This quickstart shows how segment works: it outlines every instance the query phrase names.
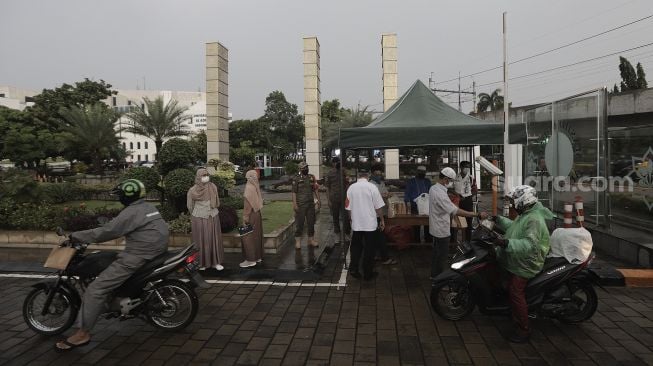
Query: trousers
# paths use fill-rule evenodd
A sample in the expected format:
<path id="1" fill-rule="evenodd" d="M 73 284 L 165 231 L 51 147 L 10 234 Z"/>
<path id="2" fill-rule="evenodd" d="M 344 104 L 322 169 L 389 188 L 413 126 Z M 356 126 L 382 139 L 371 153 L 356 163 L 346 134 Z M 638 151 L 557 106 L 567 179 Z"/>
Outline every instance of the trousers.
<path id="1" fill-rule="evenodd" d="M 92 329 L 100 315 L 108 310 L 107 303 L 113 291 L 119 287 L 136 272 L 139 268 L 145 264 L 149 260 L 136 256 L 123 253 L 119 254 L 118 258 L 97 277 L 87 288 L 83 296 L 83 300 L 77 322 L 78 328 L 88 331 Z"/>
<path id="2" fill-rule="evenodd" d="M 511 273 L 508 286 L 509 294 L 509 298 L 512 315 L 513 320 L 519 329 L 521 331 L 525 333 L 529 332 L 528 306 L 525 296 L 525 288 L 529 280 L 518 276 Z"/>
<path id="3" fill-rule="evenodd" d="M 353 231 L 352 235 L 350 248 L 351 260 L 349 268 L 350 271 L 356 273 L 356 272 L 360 273 L 359 269 L 362 264 L 363 272 L 363 276 L 368 277 L 373 274 L 375 246 L 375 241 L 378 240 L 378 231 Z M 362 263 L 361 262 L 361 256 L 362 258 Z"/>
<path id="4" fill-rule="evenodd" d="M 439 238 L 437 237 L 433 237 L 433 249 L 432 253 L 431 276 L 432 280 L 436 277 L 447 268 L 448 261 L 449 247 L 450 237 Z"/>
<path id="5" fill-rule="evenodd" d="M 314 202 L 309 202 L 311 203 L 298 205 L 298 209 L 295 213 L 295 220 L 296 224 L 295 237 L 301 237 L 303 233 L 304 229 L 304 222 L 306 221 L 307 231 L 308 237 L 313 237 L 315 233 L 314 227 L 316 219 L 316 212 Z"/>
<path id="6" fill-rule="evenodd" d="M 335 234 L 339 234 L 341 230 L 340 224 L 340 220 L 342 220 L 342 228 L 347 235 L 351 230 L 347 212 L 344 207 L 344 202 L 338 198 L 329 198 L 330 208 L 330 212 L 332 216 L 332 220 Z"/>

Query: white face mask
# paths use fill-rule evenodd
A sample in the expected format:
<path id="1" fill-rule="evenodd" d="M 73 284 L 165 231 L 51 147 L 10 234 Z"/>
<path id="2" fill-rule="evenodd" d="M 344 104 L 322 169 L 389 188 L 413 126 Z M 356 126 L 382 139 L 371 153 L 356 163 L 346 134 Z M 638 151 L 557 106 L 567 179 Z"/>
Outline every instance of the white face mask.
<path id="1" fill-rule="evenodd" d="M 454 184 L 453 182 L 448 182 L 445 186 L 447 189 L 452 188 Z"/>
<path id="2" fill-rule="evenodd" d="M 463 168 L 462 171 L 464 175 L 468 175 L 470 172 L 470 168 Z"/>
<path id="3" fill-rule="evenodd" d="M 208 183 L 210 181 L 210 177 L 208 176 L 205 176 L 201 177 L 201 182 L 204 183 Z"/>

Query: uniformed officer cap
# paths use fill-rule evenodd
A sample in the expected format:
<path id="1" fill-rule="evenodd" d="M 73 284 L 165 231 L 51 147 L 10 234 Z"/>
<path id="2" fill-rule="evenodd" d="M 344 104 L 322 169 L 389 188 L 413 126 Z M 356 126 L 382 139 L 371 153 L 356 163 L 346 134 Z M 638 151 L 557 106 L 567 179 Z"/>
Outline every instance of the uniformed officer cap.
<path id="1" fill-rule="evenodd" d="M 308 165 L 306 162 L 303 161 L 298 164 L 299 171 L 300 170 L 301 170 L 309 166 Z"/>

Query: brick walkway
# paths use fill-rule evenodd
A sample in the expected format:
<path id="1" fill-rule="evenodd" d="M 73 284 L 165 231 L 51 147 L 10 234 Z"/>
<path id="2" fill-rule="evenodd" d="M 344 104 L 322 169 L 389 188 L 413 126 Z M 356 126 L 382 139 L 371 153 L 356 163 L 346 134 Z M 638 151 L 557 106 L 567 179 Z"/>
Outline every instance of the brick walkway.
<path id="1" fill-rule="evenodd" d="M 52 350 L 55 339 L 37 336 L 23 324 L 21 305 L 27 290 L 37 280 L 2 278 L 0 290 L 0 364 L 60 365 L 75 364 L 94 364 L 107 365 L 130 364 L 157 365 L 161 364 L 272 365 L 332 364 L 387 365 L 503 364 L 554 365 L 574 364 L 625 365 L 653 364 L 653 289 L 610 288 L 608 293 L 599 290 L 600 303 L 598 312 L 590 322 L 572 326 L 546 320 L 536 320 L 531 344 L 513 346 L 502 338 L 509 328 L 508 318 L 483 316 L 477 312 L 465 321 L 453 322 L 442 320 L 430 308 L 428 300 L 428 248 L 414 248 L 401 254 L 399 266 L 382 266 L 378 279 L 368 283 L 349 279 L 345 289 L 307 284 L 303 286 L 281 286 L 266 284 L 216 284 L 200 293 L 200 311 L 194 323 L 182 332 L 173 334 L 159 331 L 139 320 L 98 322 L 91 345 L 61 355 Z M 338 271 L 329 271 L 337 283 Z"/>

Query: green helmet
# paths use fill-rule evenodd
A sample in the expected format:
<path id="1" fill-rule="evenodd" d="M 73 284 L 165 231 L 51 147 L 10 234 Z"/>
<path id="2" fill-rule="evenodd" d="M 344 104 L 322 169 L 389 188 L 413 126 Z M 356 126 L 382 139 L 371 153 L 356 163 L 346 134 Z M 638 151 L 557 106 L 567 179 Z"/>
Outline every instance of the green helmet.
<path id="1" fill-rule="evenodd" d="M 127 206 L 136 201 L 145 197 L 146 196 L 146 192 L 144 184 L 140 181 L 136 179 L 127 179 L 116 186 L 110 193 L 117 195 L 121 203 L 125 206 Z"/>

